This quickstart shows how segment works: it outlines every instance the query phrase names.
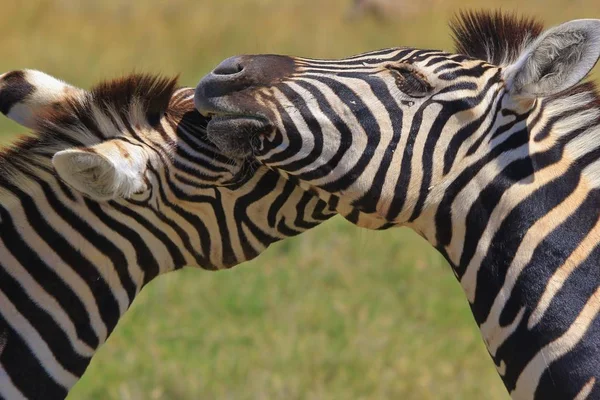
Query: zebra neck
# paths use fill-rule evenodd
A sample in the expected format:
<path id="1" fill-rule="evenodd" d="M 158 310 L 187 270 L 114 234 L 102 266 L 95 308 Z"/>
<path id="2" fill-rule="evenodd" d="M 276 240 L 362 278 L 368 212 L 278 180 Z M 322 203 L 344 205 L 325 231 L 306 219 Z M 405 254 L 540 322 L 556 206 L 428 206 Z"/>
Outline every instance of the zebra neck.
<path id="1" fill-rule="evenodd" d="M 101 204 L 82 197 L 62 185 L 51 170 L 49 159 L 37 157 L 23 169 L 12 163 L 10 178 L 3 175 L 0 186 L 0 398 L 30 398 L 61 399 L 84 372 L 97 348 L 103 344 L 142 287 L 158 274 L 185 265 L 182 254 L 173 257 L 160 239 L 159 219 L 149 210 L 115 202 Z"/>
<path id="2" fill-rule="evenodd" d="M 507 388 L 515 398 L 574 398 L 597 375 L 596 363 L 600 356 L 600 290 L 600 274 L 597 269 L 600 259 L 600 132 L 598 109 L 584 104 L 574 108 L 577 99 L 550 100 L 538 114 L 532 113 L 524 130 L 516 130 L 505 138 L 506 148 L 497 156 L 485 158 L 462 183 L 459 178 L 446 186 L 444 196 L 434 213 L 435 234 L 428 237 L 449 261 L 464 290 L 487 347 Z M 561 382 L 560 395 L 552 391 L 553 382 Z M 551 109 L 558 100 L 563 108 Z"/>

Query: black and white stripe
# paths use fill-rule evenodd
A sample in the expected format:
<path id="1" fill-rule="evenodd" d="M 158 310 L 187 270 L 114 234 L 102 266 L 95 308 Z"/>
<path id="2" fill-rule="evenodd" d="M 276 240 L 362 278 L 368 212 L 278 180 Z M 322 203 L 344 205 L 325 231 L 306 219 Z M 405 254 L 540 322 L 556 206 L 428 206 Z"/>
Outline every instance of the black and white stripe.
<path id="1" fill-rule="evenodd" d="M 78 89 L 37 71 L 15 71 L 0 76 L 0 110 L 9 117 L 34 130 L 35 136 L 26 138 L 0 155 L 0 399 L 61 399 L 84 372 L 96 349 L 104 342 L 141 288 L 157 275 L 189 265 L 212 269 L 228 268 L 257 256 L 271 243 L 301 233 L 334 215 L 327 204 L 259 164 L 229 160 L 205 139 L 207 120 L 194 109 L 192 88 L 175 89 L 175 80 L 137 74 L 101 84 L 89 91 Z"/>
<path id="2" fill-rule="evenodd" d="M 200 112 L 221 118 L 249 116 L 262 122 L 262 129 L 254 131 L 246 154 L 292 178 L 330 202 L 356 210 L 346 216 L 359 226 L 374 227 L 373 221 L 384 221 L 382 228 L 406 224 L 421 234 L 445 256 L 463 287 L 489 351 L 510 394 L 516 399 L 600 399 L 600 193 L 600 98 L 592 84 L 579 84 L 600 57 L 600 20 L 576 20 L 542 32 L 542 26 L 535 21 L 497 13 L 467 13 L 452 23 L 458 54 L 409 48 L 382 50 L 340 60 L 316 60 L 278 56 L 239 56 L 225 61 L 197 85 L 195 102 Z M 236 132 L 213 142 L 224 149 L 234 148 L 241 135 Z"/>

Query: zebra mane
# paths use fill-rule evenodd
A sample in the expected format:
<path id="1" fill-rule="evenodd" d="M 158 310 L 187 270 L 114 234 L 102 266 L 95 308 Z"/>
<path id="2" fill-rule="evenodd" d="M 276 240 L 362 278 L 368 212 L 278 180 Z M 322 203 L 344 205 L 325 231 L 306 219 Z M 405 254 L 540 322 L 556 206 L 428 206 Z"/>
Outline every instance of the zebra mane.
<path id="1" fill-rule="evenodd" d="M 69 119 L 74 119 L 80 123 L 88 120 L 93 117 L 94 107 L 98 107 L 105 112 L 109 111 L 116 112 L 123 121 L 130 118 L 131 107 L 135 106 L 140 108 L 144 116 L 151 125 L 155 125 L 167 110 L 177 86 L 177 77 L 169 78 L 160 75 L 138 74 L 132 74 L 124 77 L 102 82 L 93 87 L 83 101 L 76 99 L 70 99 L 63 104 L 58 104 L 58 107 L 51 108 L 39 116 L 42 127 L 50 125 L 68 125 Z"/>
<path id="2" fill-rule="evenodd" d="M 93 102 L 98 103 L 102 103 L 115 110 L 119 110 L 124 113 L 134 101 L 137 101 L 148 118 L 151 123 L 157 120 L 167 110 L 173 94 L 176 88 L 178 77 L 170 78 L 162 76 L 143 74 L 134 74 L 122 78 L 103 82 L 94 87 L 91 91 Z"/>
<path id="3" fill-rule="evenodd" d="M 500 11 L 461 11 L 451 20 L 450 24 L 456 52 L 500 66 L 504 66 L 516 61 L 522 50 L 536 38 L 543 31 L 543 24 L 534 18 L 520 17 L 514 14 L 504 13 Z"/>

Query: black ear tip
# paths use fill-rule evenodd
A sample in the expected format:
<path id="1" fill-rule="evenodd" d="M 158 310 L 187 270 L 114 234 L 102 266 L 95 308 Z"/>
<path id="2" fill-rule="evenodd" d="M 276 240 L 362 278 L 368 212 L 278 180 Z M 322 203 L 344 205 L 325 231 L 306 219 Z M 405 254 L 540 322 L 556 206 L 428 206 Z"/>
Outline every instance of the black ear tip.
<path id="1" fill-rule="evenodd" d="M 27 81 L 26 76 L 24 71 L 18 70 L 16 71 L 12 71 L 5 74 L 0 78 L 0 111 L 5 115 L 7 115 L 12 107 L 16 104 L 22 102 L 33 93 L 35 92 L 35 87 Z"/>

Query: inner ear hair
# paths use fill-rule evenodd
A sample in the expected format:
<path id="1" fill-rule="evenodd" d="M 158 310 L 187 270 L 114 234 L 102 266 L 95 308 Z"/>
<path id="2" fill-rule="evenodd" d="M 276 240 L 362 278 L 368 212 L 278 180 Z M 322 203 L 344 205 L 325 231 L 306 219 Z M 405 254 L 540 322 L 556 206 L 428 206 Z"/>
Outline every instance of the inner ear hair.
<path id="1" fill-rule="evenodd" d="M 571 21 L 550 29 L 545 32 L 526 49 L 515 63 L 504 70 L 504 76 L 510 91 L 515 95 L 527 97 L 542 97 L 556 94 L 572 87 L 584 79 L 597 62 L 600 55 L 600 20 L 587 19 Z"/>
<path id="2" fill-rule="evenodd" d="M 142 192 L 148 189 L 148 183 L 145 177 L 148 160 L 148 156 L 142 147 L 117 139 L 113 139 L 91 147 L 66 149 L 55 154 L 52 161 L 57 173 L 62 180 L 78 191 L 97 201 L 103 201 L 120 198 L 129 198 L 134 194 Z"/>

